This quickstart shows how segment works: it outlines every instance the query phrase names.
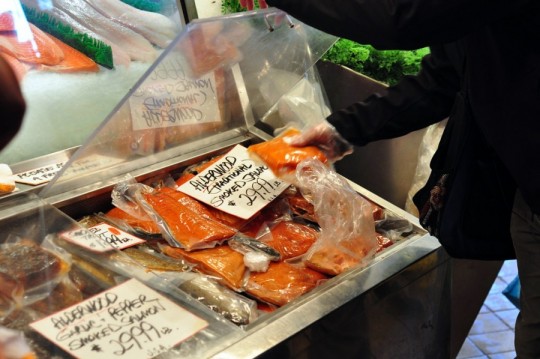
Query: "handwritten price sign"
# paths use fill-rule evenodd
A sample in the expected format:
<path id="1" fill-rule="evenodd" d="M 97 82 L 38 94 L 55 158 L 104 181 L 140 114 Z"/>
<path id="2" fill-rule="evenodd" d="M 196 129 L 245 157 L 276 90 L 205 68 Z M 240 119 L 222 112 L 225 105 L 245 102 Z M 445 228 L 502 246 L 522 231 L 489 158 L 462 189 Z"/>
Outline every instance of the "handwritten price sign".
<path id="1" fill-rule="evenodd" d="M 290 185 L 278 179 L 266 166 L 257 164 L 249 158 L 246 147 L 237 145 L 219 161 L 189 181 L 180 186 L 178 190 L 223 211 L 245 219 L 248 219 L 273 200 Z"/>
<path id="2" fill-rule="evenodd" d="M 151 358 L 168 350 L 208 326 L 207 322 L 187 311 L 168 299 L 134 279 L 133 279 L 67 309 L 32 323 L 32 327 L 51 341 L 77 358 L 127 358 L 132 359 Z"/>
<path id="3" fill-rule="evenodd" d="M 145 242 L 144 240 L 121 230 L 104 223 L 102 223 L 86 229 L 80 229 L 66 232 L 61 234 L 62 238 L 67 240 L 80 246 L 96 252 L 105 252 L 115 249 L 122 249 Z"/>
<path id="4" fill-rule="evenodd" d="M 129 99 L 134 130 L 140 130 L 214 122 L 220 120 L 220 116 L 216 86 L 216 79 L 213 72 L 200 78 L 193 79 L 188 76 L 180 59 L 170 56 L 158 65 L 152 74 L 146 81 Z"/>

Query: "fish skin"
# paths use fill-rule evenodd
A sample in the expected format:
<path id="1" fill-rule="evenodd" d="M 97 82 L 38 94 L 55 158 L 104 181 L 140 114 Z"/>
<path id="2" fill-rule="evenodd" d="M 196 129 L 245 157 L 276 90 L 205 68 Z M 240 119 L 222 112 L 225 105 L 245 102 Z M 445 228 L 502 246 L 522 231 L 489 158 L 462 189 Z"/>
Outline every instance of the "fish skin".
<path id="1" fill-rule="evenodd" d="M 194 278 L 183 283 L 178 287 L 182 290 L 198 300 L 205 305 L 229 320 L 238 325 L 246 325 L 252 322 L 257 318 L 256 303 L 255 301 L 239 294 L 228 288 L 217 283 L 205 276 L 201 274 Z"/>
<path id="2" fill-rule="evenodd" d="M 167 17 L 158 13 L 140 10 L 119 0 L 84 0 L 105 16 L 118 23 L 129 28 L 145 37 L 152 43 L 162 48 L 164 48 L 172 41 L 179 31 L 178 26 L 171 20 Z"/>

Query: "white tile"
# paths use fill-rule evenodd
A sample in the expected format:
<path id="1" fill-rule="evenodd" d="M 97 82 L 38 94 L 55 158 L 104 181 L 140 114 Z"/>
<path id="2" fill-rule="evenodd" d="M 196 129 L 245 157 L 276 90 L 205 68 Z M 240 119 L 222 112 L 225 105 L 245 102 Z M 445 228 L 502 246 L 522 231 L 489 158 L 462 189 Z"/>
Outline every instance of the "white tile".
<path id="1" fill-rule="evenodd" d="M 507 352 L 494 354 L 488 355 L 489 359 L 514 359 L 516 358 L 516 354 L 515 351 L 509 351 L 511 352 Z"/>
<path id="2" fill-rule="evenodd" d="M 518 313 L 519 315 L 519 310 L 517 309 L 511 309 L 509 310 L 497 311 L 495 314 L 507 325 L 513 330 L 515 327 L 515 323 Z"/>
<path id="3" fill-rule="evenodd" d="M 503 321 L 494 313 L 487 313 L 483 314 L 479 314 L 475 320 L 468 335 L 496 332 L 504 331 L 510 329 L 508 325 Z"/>
<path id="4" fill-rule="evenodd" d="M 467 338 L 464 343 L 458 354 L 456 359 L 467 359 L 472 358 L 479 357 L 483 356 L 483 354 L 479 348 L 475 346 L 475 345 L 471 340 Z"/>
<path id="5" fill-rule="evenodd" d="M 489 292 L 490 294 L 501 293 L 507 286 L 508 285 L 502 278 L 498 277 L 497 277 L 494 282 Z"/>
<path id="6" fill-rule="evenodd" d="M 497 332 L 472 335 L 468 337 L 483 353 L 488 354 L 488 355 L 514 351 L 514 332 L 510 330 L 507 331 Z"/>
<path id="7" fill-rule="evenodd" d="M 497 294 L 489 294 L 486 299 L 484 303 L 490 310 L 495 312 L 500 310 L 504 310 L 515 309 L 515 306 L 501 293 Z"/>

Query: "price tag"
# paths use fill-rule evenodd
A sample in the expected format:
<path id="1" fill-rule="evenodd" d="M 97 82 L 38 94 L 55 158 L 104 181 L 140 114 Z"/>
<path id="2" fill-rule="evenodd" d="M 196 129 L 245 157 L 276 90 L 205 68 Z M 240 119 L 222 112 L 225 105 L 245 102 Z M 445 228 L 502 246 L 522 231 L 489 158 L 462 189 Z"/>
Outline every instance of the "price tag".
<path id="1" fill-rule="evenodd" d="M 87 229 L 81 229 L 62 233 L 61 236 L 65 239 L 80 246 L 96 252 L 104 252 L 116 249 L 122 249 L 136 245 L 145 242 L 144 240 L 105 223 L 102 223 Z"/>
<path id="2" fill-rule="evenodd" d="M 161 62 L 147 79 L 144 84 L 135 91 L 129 99 L 132 117 L 133 130 L 144 130 L 174 126 L 191 125 L 220 121 L 220 113 L 219 109 L 216 79 L 214 71 L 199 78 L 190 78 L 186 72 L 181 59 L 174 56 L 170 56 Z"/>
<path id="3" fill-rule="evenodd" d="M 266 166 L 257 164 L 250 158 L 246 148 L 238 144 L 220 160 L 187 182 L 178 187 L 178 190 L 214 207 L 244 219 L 248 219 L 273 200 L 287 188 L 289 184 L 277 178 Z"/>
<path id="4" fill-rule="evenodd" d="M 24 172 L 15 174 L 14 178 L 16 182 L 21 183 L 32 185 L 39 185 L 48 182 L 53 179 L 56 174 L 61 170 L 63 166 L 66 162 L 60 162 L 49 165 L 37 168 Z"/>
<path id="5" fill-rule="evenodd" d="M 30 326 L 55 344 L 77 358 L 119 358 L 140 359 L 151 358 L 163 353 L 207 327 L 208 323 L 135 279 L 131 279 L 122 284 L 54 314 L 30 324 Z"/>

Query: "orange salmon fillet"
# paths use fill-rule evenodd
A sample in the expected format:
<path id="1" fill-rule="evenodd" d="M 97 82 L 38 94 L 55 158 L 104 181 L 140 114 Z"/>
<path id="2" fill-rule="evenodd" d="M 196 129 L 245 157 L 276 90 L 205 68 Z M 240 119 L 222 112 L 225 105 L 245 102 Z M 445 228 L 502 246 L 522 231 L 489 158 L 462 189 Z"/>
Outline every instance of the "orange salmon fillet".
<path id="1" fill-rule="evenodd" d="M 5 11 L 7 12 L 0 13 L 0 32 L 10 31 L 14 31 L 15 29 L 14 20 L 11 11 Z"/>
<path id="2" fill-rule="evenodd" d="M 64 57 L 61 62 L 53 66 L 44 65 L 40 67 L 40 69 L 54 72 L 68 73 L 79 72 L 99 72 L 99 65 L 90 58 L 84 54 L 51 35 L 49 35 L 53 42 L 60 48 L 64 55 Z"/>
<path id="3" fill-rule="evenodd" d="M 183 259 L 196 265 L 196 270 L 202 273 L 214 276 L 221 278 L 226 285 L 234 290 L 241 290 L 243 286 L 246 269 L 244 263 L 242 254 L 233 250 L 227 245 L 221 245 L 214 248 L 205 249 L 189 252 L 181 249 L 168 246 L 163 246 L 162 250 L 164 254 L 177 259 Z"/>
<path id="4" fill-rule="evenodd" d="M 33 42 L 31 41 L 19 42 L 16 32 L 10 32 L 0 33 L 0 51 L 4 52 L 16 58 L 21 61 L 36 64 L 53 66 L 58 64 L 64 59 L 64 54 L 61 48 L 54 42 L 50 36 L 32 24 L 29 24 L 33 37 Z"/>
<path id="5" fill-rule="evenodd" d="M 27 65 L 21 62 L 14 57 L 5 53 L 0 54 L 6 62 L 8 62 L 16 76 L 19 82 L 22 81 L 22 80 L 28 71 L 30 67 Z"/>
<path id="6" fill-rule="evenodd" d="M 276 176 L 291 174 L 299 163 L 308 158 L 315 158 L 325 164 L 328 160 L 320 149 L 315 146 L 295 147 L 288 144 L 284 141 L 284 138 L 300 134 L 299 130 L 291 128 L 287 130 L 281 135 L 271 140 L 264 142 L 252 145 L 248 147 L 248 153 L 257 160 L 264 163 Z"/>
<path id="7" fill-rule="evenodd" d="M 105 215 L 110 218 L 123 221 L 130 226 L 136 229 L 139 229 L 147 233 L 160 234 L 160 229 L 157 223 L 150 219 L 149 217 L 145 218 L 138 218 L 128 213 L 121 209 L 115 207 L 108 211 Z"/>
<path id="8" fill-rule="evenodd" d="M 288 221 L 281 221 L 271 228 L 269 233 L 262 236 L 259 240 L 280 252 L 282 260 L 293 258 L 305 254 L 309 248 L 313 245 L 318 237 L 318 232 L 312 228 L 302 224 Z"/>
<path id="9" fill-rule="evenodd" d="M 267 272 L 255 272 L 251 273 L 246 286 L 246 292 L 258 299 L 265 302 L 279 306 L 282 306 L 306 293 L 314 288 L 327 278 L 324 274 L 318 272 L 305 267 L 295 266 L 285 262 L 271 262 Z"/>
<path id="10" fill-rule="evenodd" d="M 203 216 L 197 213 L 173 198 L 163 193 L 158 192 L 143 195 L 145 200 L 162 219 L 165 223 L 174 239 L 179 243 L 187 250 L 191 250 L 212 247 L 218 242 L 231 237 L 237 232 L 235 230 L 211 219 Z"/>

